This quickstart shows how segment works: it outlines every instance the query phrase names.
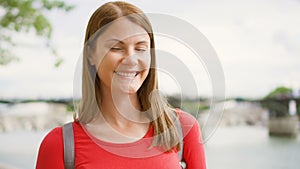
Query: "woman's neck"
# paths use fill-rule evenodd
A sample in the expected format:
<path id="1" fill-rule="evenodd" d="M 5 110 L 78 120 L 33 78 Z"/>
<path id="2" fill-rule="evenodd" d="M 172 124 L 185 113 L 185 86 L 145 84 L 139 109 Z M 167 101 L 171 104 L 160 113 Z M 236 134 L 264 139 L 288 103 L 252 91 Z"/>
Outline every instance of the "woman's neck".
<path id="1" fill-rule="evenodd" d="M 133 93 L 115 92 L 112 93 L 110 89 L 106 89 L 102 90 L 102 95 L 101 112 L 106 122 L 116 127 L 126 128 L 137 123 L 148 123 L 149 121 L 145 115 L 146 114 L 141 112 L 141 108 L 137 93 Z"/>
<path id="2" fill-rule="evenodd" d="M 97 119 L 91 122 L 86 125 L 88 131 L 97 138 L 110 142 L 122 143 L 135 141 L 140 139 L 146 134 L 149 129 L 150 123 L 145 113 L 140 112 L 141 109 L 138 97 L 136 93 L 132 94 L 121 93 L 117 93 L 111 94 L 110 89 L 102 90 L 101 95 L 102 100 L 100 113 Z"/>

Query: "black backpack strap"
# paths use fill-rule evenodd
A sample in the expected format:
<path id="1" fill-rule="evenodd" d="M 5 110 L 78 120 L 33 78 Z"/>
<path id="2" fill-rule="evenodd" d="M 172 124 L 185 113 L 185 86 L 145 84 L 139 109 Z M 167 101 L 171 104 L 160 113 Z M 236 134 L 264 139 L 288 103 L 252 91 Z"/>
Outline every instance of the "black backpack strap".
<path id="1" fill-rule="evenodd" d="M 70 123 L 64 124 L 62 127 L 63 140 L 64 152 L 64 163 L 65 169 L 74 169 L 75 165 L 74 166 L 75 158 L 74 143 L 74 139 L 73 126 L 71 121 Z"/>

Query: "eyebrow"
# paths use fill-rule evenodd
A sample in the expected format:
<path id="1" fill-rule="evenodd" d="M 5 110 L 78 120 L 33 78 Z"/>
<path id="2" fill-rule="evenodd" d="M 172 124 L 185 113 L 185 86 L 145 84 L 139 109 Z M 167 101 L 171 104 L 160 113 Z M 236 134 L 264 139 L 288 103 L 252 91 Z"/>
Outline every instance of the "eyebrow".
<path id="1" fill-rule="evenodd" d="M 147 44 L 148 46 L 149 42 L 147 41 L 140 41 L 136 43 L 137 45 L 142 44 Z"/>
<path id="2" fill-rule="evenodd" d="M 116 41 L 122 44 L 124 44 L 124 42 L 118 39 L 110 39 L 105 41 L 108 41 L 106 42 L 111 41 Z"/>
<path id="3" fill-rule="evenodd" d="M 148 46 L 149 42 L 145 40 L 140 40 L 142 41 L 139 41 L 136 43 L 137 45 L 142 44 L 147 44 Z M 110 39 L 105 41 L 117 41 L 118 43 L 125 44 L 124 42 L 118 39 Z"/>

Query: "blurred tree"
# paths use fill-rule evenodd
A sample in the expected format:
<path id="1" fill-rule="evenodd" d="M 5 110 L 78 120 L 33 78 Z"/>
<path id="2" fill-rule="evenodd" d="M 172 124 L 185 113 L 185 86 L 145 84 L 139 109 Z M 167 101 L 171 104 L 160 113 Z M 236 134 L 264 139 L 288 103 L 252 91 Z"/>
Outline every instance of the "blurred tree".
<path id="1" fill-rule="evenodd" d="M 59 58 L 56 51 L 52 45 L 51 47 L 50 41 L 52 33 L 52 28 L 51 24 L 45 15 L 44 15 L 46 11 L 50 11 L 56 9 L 63 10 L 67 12 L 75 7 L 67 4 L 61 0 L 0 0 L 0 56 L 0 65 L 5 65 L 15 60 L 18 60 L 18 57 L 14 55 L 12 51 L 13 47 L 17 45 L 10 35 L 17 32 L 28 32 L 34 30 L 36 35 L 42 38 L 46 38 L 46 47 L 51 51 L 53 55 L 57 57 L 55 65 L 57 68 L 62 62 L 62 58 Z"/>
<path id="2" fill-rule="evenodd" d="M 181 108 L 181 97 L 179 96 L 167 96 L 167 100 L 170 105 L 175 108 Z"/>
<path id="3" fill-rule="evenodd" d="M 287 87 L 281 86 L 276 88 L 267 95 L 266 98 L 271 98 L 275 99 L 275 98 L 279 99 L 288 98 L 292 97 L 292 89 Z"/>
<path id="4" fill-rule="evenodd" d="M 289 114 L 288 109 L 289 111 L 289 107 L 288 107 L 290 99 L 292 98 L 292 89 L 287 87 L 281 86 L 276 88 L 267 95 L 264 98 L 261 102 L 262 107 L 269 109 L 270 117 L 281 117 L 288 116 Z"/>

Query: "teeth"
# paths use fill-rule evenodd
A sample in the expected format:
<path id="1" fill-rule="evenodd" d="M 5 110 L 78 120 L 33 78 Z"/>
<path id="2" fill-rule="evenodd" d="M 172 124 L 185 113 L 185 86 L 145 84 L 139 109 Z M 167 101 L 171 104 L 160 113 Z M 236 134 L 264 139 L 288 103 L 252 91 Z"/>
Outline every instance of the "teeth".
<path id="1" fill-rule="evenodd" d="M 136 76 L 137 73 L 133 73 L 119 72 L 115 71 L 115 73 L 121 76 L 129 77 L 133 77 Z"/>

